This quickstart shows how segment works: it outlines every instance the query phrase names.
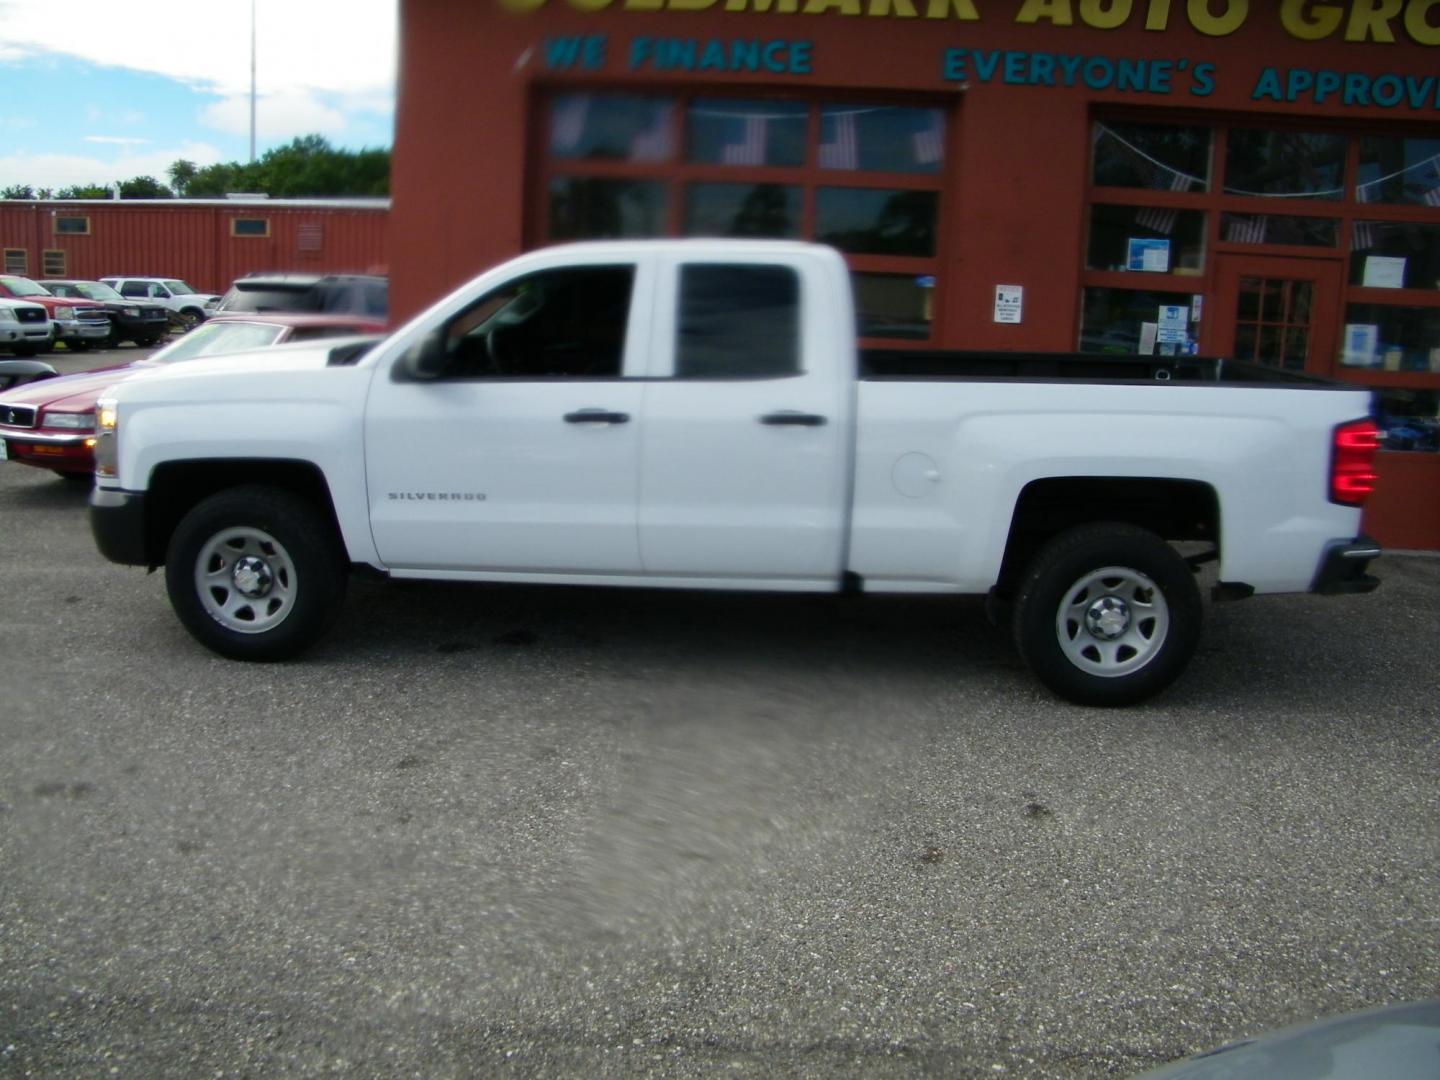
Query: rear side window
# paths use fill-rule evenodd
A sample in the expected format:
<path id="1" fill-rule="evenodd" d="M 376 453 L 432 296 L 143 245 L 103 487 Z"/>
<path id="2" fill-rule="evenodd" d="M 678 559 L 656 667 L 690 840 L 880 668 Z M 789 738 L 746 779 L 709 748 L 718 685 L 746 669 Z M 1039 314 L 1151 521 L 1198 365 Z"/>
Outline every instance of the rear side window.
<path id="1" fill-rule="evenodd" d="M 800 373 L 799 344 L 799 280 L 793 268 L 772 265 L 690 264 L 681 267 L 675 370 L 676 378 L 759 378 L 791 376 Z"/>
<path id="2" fill-rule="evenodd" d="M 147 284 L 143 282 L 131 281 L 126 281 L 121 286 L 119 290 L 123 296 L 134 298 L 137 297 L 144 297 L 149 295 L 149 290 Z"/>

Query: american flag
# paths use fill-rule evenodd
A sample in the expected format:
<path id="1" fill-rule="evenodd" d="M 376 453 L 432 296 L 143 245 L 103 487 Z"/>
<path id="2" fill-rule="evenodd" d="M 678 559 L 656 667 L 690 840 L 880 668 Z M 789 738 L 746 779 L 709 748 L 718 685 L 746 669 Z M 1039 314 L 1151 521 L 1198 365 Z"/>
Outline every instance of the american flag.
<path id="1" fill-rule="evenodd" d="M 1257 244 L 1264 243 L 1266 239 L 1268 219 L 1265 215 L 1235 215 L 1227 222 L 1226 231 L 1227 242 Z"/>
<path id="2" fill-rule="evenodd" d="M 831 120 L 833 125 L 830 142 L 823 142 L 819 147 L 819 164 L 823 168 L 855 170 L 859 168 L 858 132 L 855 112 L 843 112 L 830 115 L 827 119 Z"/>
<path id="3" fill-rule="evenodd" d="M 943 159 L 943 120 L 940 110 L 931 110 L 928 126 L 923 130 L 912 135 L 913 153 L 917 164 L 936 164 Z"/>
<path id="4" fill-rule="evenodd" d="M 652 127 L 637 133 L 631 138 L 629 160 L 644 162 L 657 162 L 669 160 L 672 155 L 674 143 L 671 119 L 671 111 L 668 107 L 657 111 Z"/>
<path id="5" fill-rule="evenodd" d="M 764 115 L 752 115 L 744 118 L 744 133 L 741 141 L 725 145 L 722 150 L 722 163 L 730 165 L 761 165 L 765 164 L 767 127 L 769 117 Z"/>
<path id="6" fill-rule="evenodd" d="M 575 151 L 579 146 L 584 133 L 591 102 L 590 94 L 574 94 L 556 98 L 552 104 L 551 119 L 551 152 L 564 155 Z"/>
<path id="7" fill-rule="evenodd" d="M 1135 223 L 1143 228 L 1168 236 L 1173 232 L 1178 214 L 1178 210 L 1155 207 L 1141 209 L 1135 216 Z M 1175 192 L 1189 191 L 1193 178 L 1182 172 L 1174 171 L 1168 189 Z"/>
<path id="8" fill-rule="evenodd" d="M 1426 205 L 1433 207 L 1440 207 L 1440 185 L 1431 188 L 1422 195 L 1422 202 Z"/>
<path id="9" fill-rule="evenodd" d="M 1352 250 L 1357 251 L 1369 250 L 1375 246 L 1375 228 L 1377 223 L 1360 221 L 1353 221 L 1352 226 Z"/>

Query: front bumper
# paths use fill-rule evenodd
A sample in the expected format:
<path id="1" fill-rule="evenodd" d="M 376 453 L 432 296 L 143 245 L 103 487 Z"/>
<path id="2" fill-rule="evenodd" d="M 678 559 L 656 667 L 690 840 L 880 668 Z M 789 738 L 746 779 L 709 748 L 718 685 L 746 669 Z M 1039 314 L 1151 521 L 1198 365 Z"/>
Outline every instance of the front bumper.
<path id="1" fill-rule="evenodd" d="M 133 318 L 113 313 L 111 317 L 115 335 L 122 338 L 139 337 L 156 337 L 165 334 L 169 327 L 169 317 L 165 314 Z"/>
<path id="2" fill-rule="evenodd" d="M 56 331 L 60 341 L 77 340 L 103 340 L 110 335 L 110 322 L 108 318 L 103 320 L 89 321 L 68 320 L 55 322 Z"/>
<path id="3" fill-rule="evenodd" d="M 52 331 L 49 324 L 42 326 L 34 326 L 26 324 L 8 323 L 0 325 L 0 344 L 9 344 L 17 342 L 28 344 L 42 345 L 50 339 Z"/>
<path id="4" fill-rule="evenodd" d="M 111 561 L 121 564 L 147 566 L 145 500 L 144 493 L 97 487 L 92 491 L 90 503 L 90 521 L 92 533 L 101 554 Z"/>
<path id="5" fill-rule="evenodd" d="M 1339 595 L 1371 592 L 1380 585 L 1379 579 L 1366 573 L 1369 562 L 1383 553 L 1379 544 L 1369 537 L 1362 535 L 1352 540 L 1334 540 L 1327 545 L 1310 590 L 1323 595 Z"/>
<path id="6" fill-rule="evenodd" d="M 62 434 L 41 433 L 32 429 L 0 427 L 0 440 L 5 441 L 5 459 L 28 465 L 57 471 L 81 473 L 93 472 L 95 434 L 91 431 Z"/>

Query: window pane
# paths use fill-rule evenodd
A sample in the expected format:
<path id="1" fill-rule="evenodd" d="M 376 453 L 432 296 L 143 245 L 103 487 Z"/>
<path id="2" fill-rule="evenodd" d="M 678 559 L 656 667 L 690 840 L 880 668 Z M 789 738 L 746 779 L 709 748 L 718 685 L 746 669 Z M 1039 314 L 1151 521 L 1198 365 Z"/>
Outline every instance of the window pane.
<path id="1" fill-rule="evenodd" d="M 662 235 L 665 228 L 665 187 L 662 182 L 559 177 L 551 180 L 549 196 L 548 234 L 551 240 L 650 237 Z"/>
<path id="2" fill-rule="evenodd" d="M 572 93 L 556 95 L 550 103 L 550 153 L 553 158 L 649 162 L 669 161 L 674 155 L 673 104 L 670 100 L 629 94 Z"/>
<path id="3" fill-rule="evenodd" d="M 238 237 L 242 236 L 249 237 L 266 237 L 269 232 L 268 219 L 248 219 L 238 218 L 232 220 L 232 234 Z"/>
<path id="4" fill-rule="evenodd" d="M 582 378 L 616 377 L 621 373 L 634 267 L 626 266 L 583 266 L 537 273 L 508 283 L 479 300 L 447 325 L 450 376 L 529 379 L 563 377 Z"/>
<path id="5" fill-rule="evenodd" d="M 1211 133 L 1209 128 L 1125 123 L 1097 124 L 1093 132 L 1094 155 L 1092 181 L 1096 185 L 1187 192 L 1208 190 Z"/>
<path id="6" fill-rule="evenodd" d="M 924 340 L 930 337 L 934 280 L 928 276 L 869 273 L 852 273 L 851 277 L 857 310 L 858 334 L 863 337 Z"/>
<path id="7" fill-rule="evenodd" d="M 817 194 L 816 239 L 851 253 L 914 256 L 933 256 L 938 197 L 937 192 L 848 188 L 820 188 Z"/>
<path id="8" fill-rule="evenodd" d="M 944 115 L 941 109 L 859 105 L 831 105 L 822 107 L 818 162 L 821 168 L 916 173 L 938 173 L 943 161 L 944 139 Z"/>
<path id="9" fill-rule="evenodd" d="M 1185 308 L 1188 320 L 1193 295 L 1184 293 L 1096 288 L 1084 289 L 1082 323 L 1079 347 L 1081 351 L 1118 354 L 1142 353 L 1142 340 L 1153 340 L 1160 321 L 1160 306 L 1178 305 Z M 1172 355 L 1192 352 L 1197 324 L 1187 321 L 1187 341 L 1182 343 L 1153 344 L 1148 354 Z"/>
<path id="10" fill-rule="evenodd" d="M 1440 224 L 1432 225 L 1409 222 L 1391 222 L 1357 221 L 1352 224 L 1352 250 L 1349 280 L 1350 285 L 1374 287 L 1400 287 L 1414 289 L 1440 289 Z"/>
<path id="11" fill-rule="evenodd" d="M 809 111 L 807 106 L 797 103 L 722 99 L 697 99 L 687 110 L 687 160 L 698 163 L 749 166 L 800 166 L 804 164 Z"/>
<path id="12" fill-rule="evenodd" d="M 1129 270 L 1191 274 L 1201 273 L 1204 265 L 1205 214 L 1201 211 L 1098 205 L 1091 206 L 1087 268 L 1099 270 Z"/>
<path id="13" fill-rule="evenodd" d="M 1387 450 L 1440 453 L 1440 391 L 1411 389 L 1384 389 L 1376 392 L 1376 420 L 1384 435 L 1383 448 Z"/>
<path id="14" fill-rule="evenodd" d="M 676 378 L 770 377 L 795 374 L 800 370 L 798 325 L 799 283 L 794 270 L 781 266 L 723 265 L 684 265 L 681 272 L 675 367 Z"/>
<path id="15" fill-rule="evenodd" d="M 801 188 L 769 184 L 691 184 L 686 190 L 685 234 L 692 236 L 755 237 L 795 238 L 799 235 L 801 208 Z"/>
<path id="16" fill-rule="evenodd" d="M 1343 193 L 1342 182 L 1346 149 L 1346 137 L 1334 134 L 1257 130 L 1233 130 L 1227 135 L 1225 193 L 1241 195 L 1300 197 L 1318 199 L 1340 199 Z"/>
<path id="17" fill-rule="evenodd" d="M 1366 367 L 1387 371 L 1440 373 L 1440 308 L 1403 307 L 1372 304 L 1351 304 L 1347 306 L 1341 359 L 1343 366 Z"/>
<path id="18" fill-rule="evenodd" d="M 89 234 L 89 218 L 82 216 L 57 216 L 55 220 L 54 232 L 58 234 Z"/>
<path id="19" fill-rule="evenodd" d="M 1360 140 L 1360 161 L 1356 199 L 1363 203 L 1409 203 L 1440 207 L 1440 138 L 1367 137 Z"/>
<path id="20" fill-rule="evenodd" d="M 1334 219 L 1265 215 L 1252 215 L 1224 213 L 1221 218 L 1221 236 L 1228 243 L 1268 244 L 1320 247 L 1335 247 L 1338 243 L 1338 223 Z"/>

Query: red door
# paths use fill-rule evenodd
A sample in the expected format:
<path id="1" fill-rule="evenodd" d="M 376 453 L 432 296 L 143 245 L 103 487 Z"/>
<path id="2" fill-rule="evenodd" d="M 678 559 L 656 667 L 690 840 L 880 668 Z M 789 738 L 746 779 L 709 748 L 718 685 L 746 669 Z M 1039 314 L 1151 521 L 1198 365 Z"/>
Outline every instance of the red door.
<path id="1" fill-rule="evenodd" d="M 1342 265 L 1338 260 L 1319 260 L 1253 255 L 1219 255 L 1215 315 L 1212 327 L 1215 354 L 1292 371 L 1330 376 L 1334 370 L 1341 309 Z"/>

